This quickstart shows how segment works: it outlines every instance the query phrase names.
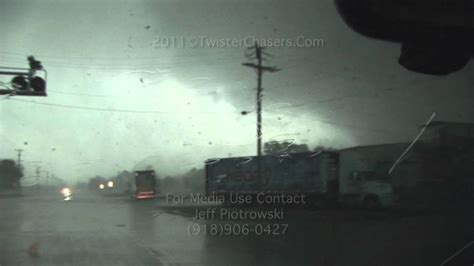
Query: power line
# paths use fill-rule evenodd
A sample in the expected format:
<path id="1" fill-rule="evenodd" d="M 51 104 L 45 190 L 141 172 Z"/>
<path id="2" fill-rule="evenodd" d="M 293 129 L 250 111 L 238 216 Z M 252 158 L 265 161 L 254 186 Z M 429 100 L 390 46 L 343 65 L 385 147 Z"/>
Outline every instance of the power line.
<path id="1" fill-rule="evenodd" d="M 49 106 L 65 108 L 72 109 L 89 110 L 94 111 L 117 112 L 130 113 L 155 114 L 179 115 L 201 114 L 214 115 L 219 115 L 224 113 L 222 112 L 171 112 L 163 111 L 141 110 L 120 109 L 102 108 L 90 107 L 70 105 L 52 103 L 48 103 L 32 101 L 14 98 L 11 98 L 8 100 L 24 102 L 34 104 Z M 232 112 L 224 112 L 231 114 L 237 114 Z"/>
<path id="2" fill-rule="evenodd" d="M 175 112 L 167 112 L 147 111 L 129 110 L 111 109 L 107 109 L 84 107 L 78 106 L 58 105 L 54 104 L 37 102 L 18 99 L 9 99 L 11 100 L 20 101 L 29 103 L 46 105 L 58 107 L 62 107 L 66 108 L 75 109 L 99 111 L 121 112 L 136 113 L 148 113 L 173 114 L 180 114 Z M 346 128 L 359 129 L 357 130 L 369 131 L 376 134 L 391 135 L 399 135 L 393 131 L 386 129 L 378 129 L 366 127 L 358 126 L 351 124 L 336 122 L 328 120 L 318 119 L 302 119 L 310 122 L 312 121 L 316 121 L 327 124 L 346 127 Z M 211 115 L 214 114 L 222 114 L 220 113 L 207 113 Z M 191 113 L 181 113 L 184 115 L 188 115 Z M 13 141 L 6 140 L 8 141 L 13 144 Z M 234 112 L 230 114 L 235 114 Z"/>
<path id="3" fill-rule="evenodd" d="M 31 101 L 24 100 L 13 98 L 9 98 L 10 100 L 27 102 L 28 103 L 38 104 L 73 109 L 89 110 L 98 111 L 122 112 L 133 113 L 146 113 L 173 114 L 179 114 L 181 113 L 172 112 L 157 111 L 135 110 L 112 109 L 102 108 L 97 108 L 91 107 L 77 106 L 57 104 L 46 103 Z M 377 131 L 387 133 L 390 131 L 385 131 L 357 126 L 345 124 L 330 122 L 322 120 L 314 119 L 313 120 L 329 124 L 341 125 L 352 128 L 365 130 L 372 131 Z M 320 100 L 319 101 L 311 102 L 312 104 L 319 103 L 333 102 L 339 99 L 340 100 L 347 98 L 350 95 L 343 95 L 343 96 L 326 99 Z M 299 108 L 304 106 L 299 105 L 297 106 L 287 106 L 283 108 Z M 208 112 L 204 113 L 200 112 L 199 114 L 216 114 L 218 113 Z M 230 114 L 235 114 L 232 112 L 227 112 Z M 182 113 L 184 115 L 190 113 Z M 85 93 L 84 96 L 88 96 Z"/>
<path id="4" fill-rule="evenodd" d="M 47 58 L 63 60 L 68 64 L 71 60 L 98 61 L 136 61 L 157 60 L 161 60 L 164 58 L 161 56 L 140 56 L 118 57 L 99 57 L 95 56 L 91 57 L 77 56 L 67 56 L 47 55 L 35 53 L 38 58 Z M 173 54 L 171 57 L 174 59 L 179 58 L 183 58 L 187 59 L 195 57 L 193 58 L 201 59 L 200 57 L 208 58 L 210 55 L 215 56 L 227 56 L 231 55 L 236 57 L 239 56 L 240 51 L 236 50 L 227 49 L 219 51 L 219 49 L 212 49 L 213 52 L 205 53 L 195 53 L 196 49 L 193 49 L 193 54 L 179 53 L 181 54 Z M 5 57 L 9 57 L 16 60 L 23 60 L 23 58 L 26 58 L 27 54 L 0 51 L 0 56 Z M 289 54 L 286 56 L 291 56 L 291 58 L 295 58 L 293 54 Z M 210 49 L 200 50 L 201 51 L 211 51 Z M 235 51 L 235 53 L 229 53 L 229 51 Z"/>
<path id="5" fill-rule="evenodd" d="M 88 61 L 92 60 L 111 61 L 117 60 L 126 61 L 133 61 L 152 60 L 163 59 L 162 55 L 158 57 L 148 56 L 144 56 L 138 57 L 140 56 L 118 57 L 100 57 L 94 56 L 90 57 L 78 56 L 67 56 L 47 55 L 34 53 L 38 56 L 42 58 L 63 59 L 67 61 L 74 60 L 84 60 Z M 19 57 L 23 58 L 27 56 L 27 54 L 17 53 L 8 52 L 0 51 L 0 55 L 3 54 L 9 56 Z M 178 56 L 174 53 L 172 57 L 188 57 L 186 58 L 200 56 L 203 54 L 198 54 L 194 53 L 190 55 L 183 53 Z M 229 55 L 228 51 L 222 51 L 219 53 L 212 51 L 211 55 L 218 55 L 222 54 Z M 202 56 L 209 56 L 206 54 Z"/>
<path id="6" fill-rule="evenodd" d="M 68 92 L 52 90 L 48 90 L 48 92 L 50 92 L 67 95 L 83 96 L 88 97 L 97 97 L 104 98 L 115 97 L 112 95 L 92 94 L 82 93 Z"/>
<path id="7" fill-rule="evenodd" d="M 318 119 L 302 119 L 310 122 L 315 121 L 320 122 L 325 124 L 339 126 L 352 129 L 364 131 L 374 133 L 372 134 L 384 135 L 399 136 L 399 134 L 398 134 L 392 130 L 386 129 L 373 128 L 356 125 L 346 123 L 336 122 L 330 120 Z M 401 129 L 400 132 L 402 132 Z"/>
<path id="8" fill-rule="evenodd" d="M 40 102 L 24 100 L 22 99 L 10 98 L 10 100 L 25 102 L 29 103 L 62 108 L 74 109 L 96 111 L 117 112 L 134 113 L 140 113 L 145 114 L 149 113 L 174 115 L 184 115 L 195 114 L 195 112 L 191 113 L 184 113 L 157 111 L 135 110 L 114 109 L 100 108 L 89 107 L 68 105 L 48 103 L 44 103 Z M 386 134 L 397 135 L 393 131 L 378 129 L 371 128 L 358 126 L 351 124 L 340 123 L 332 121 L 320 119 L 316 119 L 306 119 L 304 120 L 322 122 L 322 123 L 342 126 L 350 128 L 362 130 L 367 131 L 376 132 L 380 134 Z M 216 113 L 218 112 L 199 112 L 196 114 L 202 114 L 215 115 L 222 114 L 222 112 Z M 227 112 L 230 114 L 236 114 L 231 112 Z"/>
<path id="9" fill-rule="evenodd" d="M 184 54 L 181 56 L 172 55 L 167 61 L 163 61 L 163 57 L 152 57 L 134 58 L 135 62 L 129 63 L 132 58 L 122 58 L 124 59 L 114 58 L 117 60 L 122 60 L 125 62 L 111 62 L 113 58 L 102 58 L 104 61 L 100 63 L 92 63 L 98 58 L 84 58 L 84 60 L 88 60 L 90 62 L 72 62 L 70 61 L 78 58 L 68 58 L 59 56 L 55 57 L 49 57 L 56 59 L 43 61 L 49 65 L 52 66 L 77 69 L 96 69 L 117 70 L 121 70 L 133 68 L 152 68 L 159 64 L 163 67 L 172 68 L 177 68 L 198 67 L 202 64 L 203 59 L 214 61 L 209 65 L 219 65 L 223 62 L 229 62 L 229 64 L 234 61 L 237 54 L 222 53 L 222 56 L 218 57 L 212 57 L 207 54 L 196 54 L 190 55 Z M 0 52 L 0 57 L 11 62 L 23 63 L 25 55 L 13 53 Z M 137 65 L 135 61 L 141 61 L 149 61 Z M 37 55 L 37 57 L 47 58 L 47 56 Z M 12 54 L 19 58 L 8 56 Z M 177 59 L 185 59 L 183 60 L 175 60 Z M 196 66 L 192 64 L 196 62 Z"/>
<path id="10" fill-rule="evenodd" d="M 97 64 L 86 63 L 84 64 L 71 63 L 55 62 L 51 62 L 45 61 L 45 63 L 52 67 L 56 67 L 74 69 L 79 69 L 102 70 L 127 70 L 141 68 L 156 68 L 157 64 L 160 64 L 159 62 L 143 64 L 132 64 L 120 65 L 112 63 L 99 65 Z M 199 67 L 199 65 L 193 65 L 189 63 L 198 63 L 198 61 L 194 62 L 190 62 L 182 63 L 183 65 L 178 66 L 174 65 L 169 66 L 161 66 L 167 69 L 179 68 L 194 67 Z M 15 60 L 7 59 L 8 61 L 20 63 L 20 60 Z M 174 64 L 179 63 L 180 62 L 174 62 Z M 208 64 L 211 65 L 218 63 Z M 224 60 L 230 60 L 229 58 Z M 160 63 L 165 64 L 167 63 Z"/>
<path id="11" fill-rule="evenodd" d="M 98 67 L 109 68 L 120 68 L 143 67 L 156 66 L 156 64 L 174 65 L 179 64 L 184 65 L 188 65 L 191 63 L 202 63 L 203 58 L 214 61 L 233 60 L 236 55 L 228 55 L 227 53 L 225 57 L 211 57 L 206 54 L 196 54 L 192 55 L 185 55 L 181 57 L 176 55 L 170 56 L 167 60 L 163 60 L 163 57 L 158 58 L 148 57 L 144 61 L 148 61 L 139 64 L 135 61 L 136 62 L 129 63 L 132 61 L 114 62 L 109 60 L 98 63 L 90 63 L 98 60 L 90 59 L 88 61 L 78 62 L 71 62 L 72 59 L 63 57 L 59 60 L 42 60 L 49 65 L 57 65 L 67 67 L 81 67 L 94 68 Z M 2 55 L 0 52 L 0 57 L 13 62 L 22 62 L 25 60 L 23 58 L 19 58 Z M 39 54 L 37 57 L 41 57 Z M 185 60 L 178 60 L 183 59 Z"/>

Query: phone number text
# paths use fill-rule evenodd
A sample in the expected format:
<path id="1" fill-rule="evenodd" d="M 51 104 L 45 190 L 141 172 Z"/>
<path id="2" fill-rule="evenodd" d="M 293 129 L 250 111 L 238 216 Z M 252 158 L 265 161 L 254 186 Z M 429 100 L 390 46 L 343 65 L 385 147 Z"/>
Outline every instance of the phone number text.
<path id="1" fill-rule="evenodd" d="M 188 227 L 188 234 L 191 236 L 203 235 L 218 236 L 235 236 L 258 235 L 265 235 L 274 236 L 283 235 L 287 232 L 288 224 L 278 224 L 280 223 L 267 224 L 259 223 L 255 224 L 251 224 L 213 223 L 202 224 L 196 223 L 191 223 Z"/>

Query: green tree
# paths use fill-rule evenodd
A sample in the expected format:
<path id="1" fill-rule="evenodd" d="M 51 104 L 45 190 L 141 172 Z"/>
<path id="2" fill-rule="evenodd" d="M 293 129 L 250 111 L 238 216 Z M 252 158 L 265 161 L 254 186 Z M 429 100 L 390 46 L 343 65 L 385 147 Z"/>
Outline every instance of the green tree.
<path id="1" fill-rule="evenodd" d="M 103 177 L 99 176 L 95 176 L 95 177 L 89 179 L 88 185 L 89 189 L 94 190 L 98 190 L 100 184 L 106 184 L 106 179 Z"/>
<path id="2" fill-rule="evenodd" d="M 292 153 L 309 152 L 309 148 L 308 148 L 307 144 L 298 144 L 287 141 L 281 141 L 283 142 L 275 141 L 269 141 L 264 144 L 264 154 L 271 155 L 279 155 Z"/>
<path id="3" fill-rule="evenodd" d="M 17 165 L 14 160 L 9 159 L 5 159 L 0 161 L 0 189 L 5 189 L 20 188 L 20 181 L 23 176 L 23 172 L 20 166 Z"/>

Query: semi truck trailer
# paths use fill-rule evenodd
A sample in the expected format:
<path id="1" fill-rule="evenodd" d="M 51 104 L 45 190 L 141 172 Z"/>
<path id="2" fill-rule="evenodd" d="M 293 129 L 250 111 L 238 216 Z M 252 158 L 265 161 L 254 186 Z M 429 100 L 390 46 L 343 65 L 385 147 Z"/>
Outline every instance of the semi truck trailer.
<path id="1" fill-rule="evenodd" d="M 263 194 L 284 195 L 304 195 L 309 203 L 317 204 L 330 204 L 334 203 L 343 205 L 362 206 L 368 208 L 378 208 L 392 206 L 394 199 L 393 190 L 390 183 L 374 173 L 369 167 L 364 157 L 355 150 L 348 149 L 336 152 L 325 151 L 287 154 L 283 156 L 273 155 L 238 157 L 210 159 L 205 162 L 205 184 L 207 196 L 218 195 L 227 199 L 237 194 L 258 196 Z"/>

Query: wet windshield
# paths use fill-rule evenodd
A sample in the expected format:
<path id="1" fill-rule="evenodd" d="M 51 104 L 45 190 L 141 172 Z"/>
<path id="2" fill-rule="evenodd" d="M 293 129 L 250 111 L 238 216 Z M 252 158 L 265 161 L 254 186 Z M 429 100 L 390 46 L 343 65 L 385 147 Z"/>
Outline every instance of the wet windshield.
<path id="1" fill-rule="evenodd" d="M 338 0 L 93 0 L 70 1 L 48 0 L 0 0 L 0 265 L 232 265 L 446 265 L 467 261 L 472 266 L 472 228 L 474 129 L 474 76 L 471 59 L 474 52 L 472 6 L 464 0 L 421 2 L 416 5 L 390 0 L 368 1 Z M 360 173 L 361 182 L 352 182 L 352 172 Z M 383 179 L 386 184 L 365 183 Z"/>

